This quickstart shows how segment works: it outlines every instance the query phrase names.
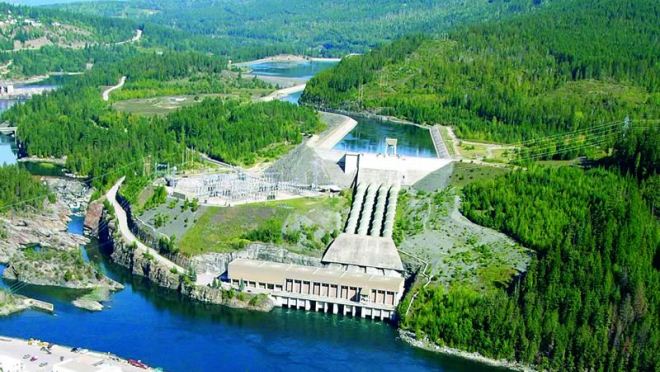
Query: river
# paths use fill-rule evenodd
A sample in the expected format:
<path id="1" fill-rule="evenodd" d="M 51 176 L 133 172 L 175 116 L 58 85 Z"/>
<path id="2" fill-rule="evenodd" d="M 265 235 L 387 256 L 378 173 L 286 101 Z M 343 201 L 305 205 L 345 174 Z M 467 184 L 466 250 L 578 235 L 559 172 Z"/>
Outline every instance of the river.
<path id="1" fill-rule="evenodd" d="M 24 338 L 36 338 L 62 344 L 113 353 L 125 358 L 135 358 L 169 371 L 264 370 L 371 371 L 414 371 L 425 370 L 448 371 L 480 371 L 492 368 L 477 363 L 454 357 L 437 354 L 414 348 L 399 339 L 395 327 L 389 323 L 296 310 L 278 309 L 265 313 L 194 303 L 171 291 L 156 287 L 141 278 L 132 276 L 127 270 L 111 263 L 96 241 L 84 248 L 85 257 L 100 266 L 105 273 L 125 286 L 123 290 L 112 295 L 102 312 L 90 312 L 76 308 L 70 303 L 77 292 L 56 288 L 29 286 L 23 287 L 18 293 L 53 303 L 56 307 L 53 315 L 31 310 L 0 319 L 0 335 Z M 74 215 L 68 230 L 73 233 L 82 234 L 82 218 Z"/>
<path id="2" fill-rule="evenodd" d="M 0 134 L 0 166 L 5 165 L 11 165 L 16 163 L 17 159 L 17 153 L 18 151 L 15 145 L 15 141 L 13 137 L 8 135 Z M 0 113 L 4 112 L 12 106 L 21 100 L 9 99 L 0 99 Z"/>

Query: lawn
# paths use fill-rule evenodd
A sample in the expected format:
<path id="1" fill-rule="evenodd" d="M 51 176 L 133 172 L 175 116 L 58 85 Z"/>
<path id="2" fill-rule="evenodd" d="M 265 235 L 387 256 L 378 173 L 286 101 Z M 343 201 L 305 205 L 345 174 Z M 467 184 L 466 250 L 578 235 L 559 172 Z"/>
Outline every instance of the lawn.
<path id="1" fill-rule="evenodd" d="M 252 241 L 263 241 L 275 243 L 292 251 L 309 255 L 318 256 L 323 252 L 330 236 L 339 232 L 343 226 L 349 207 L 349 201 L 343 197 L 318 197 L 314 198 L 301 198 L 282 201 L 264 202 L 228 207 L 209 207 L 179 241 L 179 249 L 184 255 L 192 256 L 212 252 L 226 253 L 240 250 Z"/>

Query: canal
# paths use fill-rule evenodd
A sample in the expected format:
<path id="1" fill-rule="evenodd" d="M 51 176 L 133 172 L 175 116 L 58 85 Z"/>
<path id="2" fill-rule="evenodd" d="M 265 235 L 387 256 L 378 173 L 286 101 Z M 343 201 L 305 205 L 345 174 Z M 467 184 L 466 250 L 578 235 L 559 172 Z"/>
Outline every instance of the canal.
<path id="1" fill-rule="evenodd" d="M 74 307 L 71 302 L 79 292 L 49 287 L 25 286 L 18 293 L 53 303 L 56 307 L 53 315 L 31 310 L 0 319 L 0 335 L 25 338 L 36 338 L 57 343 L 113 353 L 125 358 L 140 359 L 152 366 L 161 367 L 168 371 L 264 370 L 371 371 L 416 371 L 425 370 L 448 371 L 482 371 L 490 368 L 481 364 L 454 357 L 437 354 L 414 348 L 399 339 L 395 327 L 387 323 L 368 320 L 279 308 L 267 313 L 262 313 L 192 302 L 171 291 L 154 286 L 142 278 L 132 276 L 129 271 L 110 262 L 105 248 L 94 241 L 84 248 L 85 257 L 100 267 L 109 276 L 126 286 L 123 290 L 112 295 L 102 312 L 91 312 Z M 83 219 L 74 215 L 68 229 L 71 233 L 81 234 Z M 295 70 L 303 74 L 310 73 L 304 68 Z M 361 133 L 353 135 L 360 140 L 365 139 Z M 11 284 L 0 281 L 0 286 Z M 6 158 L 15 160 L 15 154 Z"/>

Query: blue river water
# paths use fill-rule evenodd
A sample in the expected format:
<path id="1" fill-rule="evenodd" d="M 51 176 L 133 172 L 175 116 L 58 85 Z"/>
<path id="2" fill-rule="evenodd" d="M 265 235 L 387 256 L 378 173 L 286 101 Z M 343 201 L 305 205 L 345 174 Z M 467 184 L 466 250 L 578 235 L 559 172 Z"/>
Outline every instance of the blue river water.
<path id="1" fill-rule="evenodd" d="M 11 165 L 16 163 L 17 157 L 17 148 L 13 137 L 6 135 L 0 134 L 0 166 L 5 165 Z M 4 99 L 0 101 L 0 113 L 3 112 L 12 106 L 21 101 L 10 99 Z"/>
<path id="2" fill-rule="evenodd" d="M 106 250 L 95 241 L 82 249 L 85 258 L 100 266 L 105 273 L 125 286 L 123 290 L 113 294 L 102 312 L 89 312 L 75 307 L 70 303 L 80 292 L 49 287 L 26 286 L 18 290 L 21 294 L 53 303 L 56 307 L 53 315 L 31 310 L 7 317 L 0 317 L 0 335 L 25 338 L 36 338 L 61 344 L 114 353 L 122 357 L 140 359 L 152 366 L 161 367 L 168 371 L 213 371 L 222 370 L 271 371 L 311 370 L 320 371 L 479 371 L 492 369 L 481 364 L 414 348 L 399 339 L 395 327 L 389 323 L 287 309 L 275 309 L 268 313 L 262 313 L 192 302 L 171 291 L 154 286 L 142 278 L 132 276 L 129 271 L 110 262 Z M 74 215 L 68 230 L 79 235 L 83 233 L 83 218 Z M 8 281 L 0 280 L 0 287 L 11 285 Z M 0 278 L 4 268 L 0 264 Z"/>

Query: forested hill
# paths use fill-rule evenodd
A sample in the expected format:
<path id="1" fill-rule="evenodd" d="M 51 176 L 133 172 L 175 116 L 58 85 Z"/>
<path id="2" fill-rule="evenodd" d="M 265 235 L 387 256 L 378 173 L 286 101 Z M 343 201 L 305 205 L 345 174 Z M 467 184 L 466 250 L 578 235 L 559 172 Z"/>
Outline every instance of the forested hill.
<path id="1" fill-rule="evenodd" d="M 51 9 L 21 6 L 15 6 L 5 3 L 0 3 L 0 49 L 4 51 L 8 50 L 37 49 L 46 46 L 58 46 L 72 48 L 81 48 L 88 44 L 109 43 L 116 43 L 131 39 L 135 33 L 137 26 L 131 21 L 78 14 Z"/>
<path id="2" fill-rule="evenodd" d="M 342 56 L 349 53 L 363 53 L 384 42 L 411 33 L 439 33 L 468 22 L 502 18 L 546 3 L 551 0 L 445 0 L 439 1 L 411 0 L 404 3 L 399 0 L 375 0 L 371 1 L 355 0 L 249 0 L 245 1 L 223 0 L 203 0 L 191 1 L 169 0 L 135 0 L 121 2 L 113 1 L 60 5 L 64 9 L 97 15 L 126 18 L 143 22 L 149 27 L 153 25 L 165 26 L 188 35 L 187 43 L 199 51 L 212 52 L 216 54 L 230 54 L 233 59 L 260 57 L 280 53 L 292 53 L 327 56 Z"/>
<path id="3" fill-rule="evenodd" d="M 432 284 L 421 290 L 411 314 L 403 318 L 403 326 L 424 335 L 440 344 L 481 353 L 493 357 L 520 361 L 537 366 L 540 370 L 611 371 L 657 371 L 660 366 L 660 299 L 658 295 L 660 288 L 660 226 L 640 195 L 635 181 L 601 169 L 585 172 L 579 169 L 565 167 L 556 169 L 534 169 L 513 172 L 501 178 L 479 182 L 464 189 L 463 212 L 475 222 L 505 232 L 536 252 L 536 257 L 528 271 L 507 290 L 497 289 L 483 293 L 458 285 L 447 289 Z"/>
<path id="4" fill-rule="evenodd" d="M 131 47 L 131 41 L 140 26 L 132 21 L 71 13 L 55 9 L 37 8 L 0 3 L 0 73 L 3 79 L 12 79 L 57 72 L 80 72 L 98 62 L 105 62 L 122 59 Z"/>
<path id="5" fill-rule="evenodd" d="M 453 125 L 461 137 L 509 142 L 588 127 L 594 124 L 623 120 L 627 115 L 632 118 L 659 117 L 660 54 L 658 18 L 660 3 L 654 0 L 582 0 L 557 2 L 528 14 L 523 14 L 502 22 L 475 25 L 452 32 L 447 38 L 432 38 L 421 42 L 416 38 L 404 39 L 382 48 L 390 50 L 386 53 L 375 50 L 364 56 L 346 58 L 334 69 L 319 75 L 310 81 L 302 97 L 303 103 L 357 110 L 367 109 L 423 123 L 439 123 Z"/>

